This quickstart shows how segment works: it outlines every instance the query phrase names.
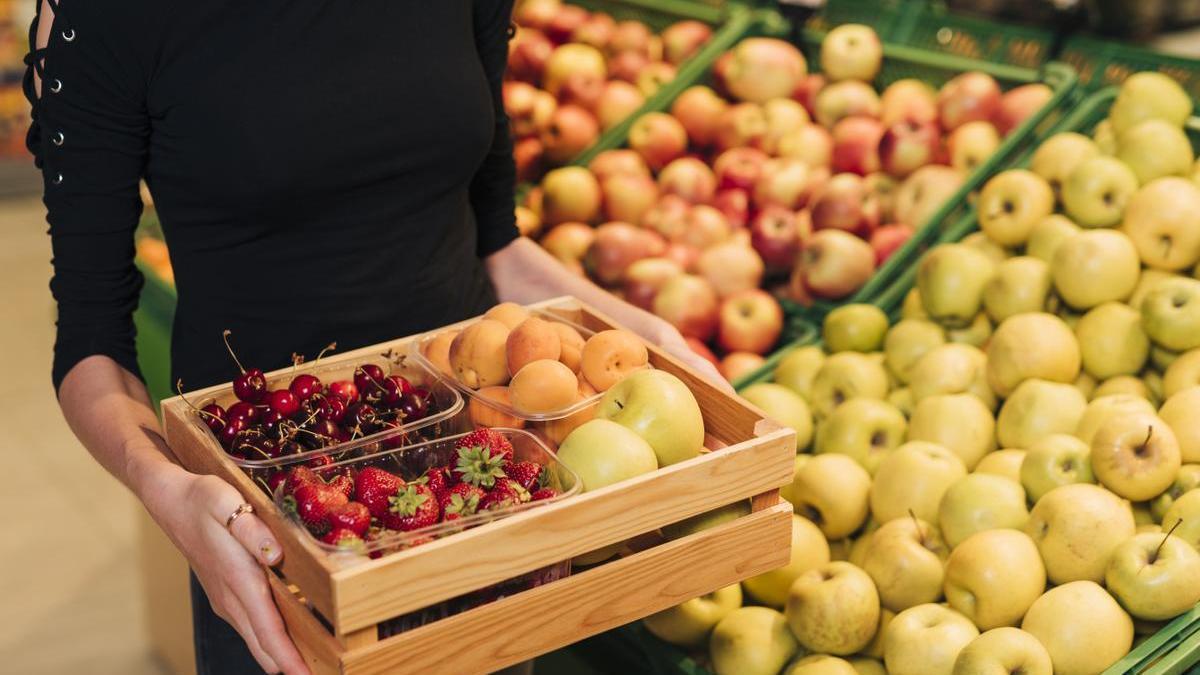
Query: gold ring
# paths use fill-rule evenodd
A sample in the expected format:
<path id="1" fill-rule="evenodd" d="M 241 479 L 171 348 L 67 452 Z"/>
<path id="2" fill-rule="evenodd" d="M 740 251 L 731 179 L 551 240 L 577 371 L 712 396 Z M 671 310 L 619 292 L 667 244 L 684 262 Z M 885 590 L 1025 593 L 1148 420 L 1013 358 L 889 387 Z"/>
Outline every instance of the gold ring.
<path id="1" fill-rule="evenodd" d="M 248 503 L 242 503 L 227 519 L 225 524 L 227 529 L 231 528 L 232 525 L 236 519 L 245 514 L 252 513 L 254 510 L 252 505 Z"/>

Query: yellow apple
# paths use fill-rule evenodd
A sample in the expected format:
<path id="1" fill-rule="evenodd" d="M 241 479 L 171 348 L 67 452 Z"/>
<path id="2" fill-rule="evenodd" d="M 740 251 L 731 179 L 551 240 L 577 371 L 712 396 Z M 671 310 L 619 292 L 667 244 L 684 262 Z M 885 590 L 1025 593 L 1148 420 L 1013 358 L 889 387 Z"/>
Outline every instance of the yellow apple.
<path id="1" fill-rule="evenodd" d="M 1112 394 L 1094 398 L 1088 405 L 1074 433 L 1082 441 L 1090 448 L 1096 432 L 1105 421 L 1114 416 L 1135 413 L 1143 413 L 1153 415 L 1155 411 L 1153 405 L 1144 397 L 1128 394 Z"/>
<path id="2" fill-rule="evenodd" d="M 1058 487 L 1079 483 L 1094 483 L 1095 479 L 1090 463 L 1090 446 L 1076 437 L 1064 434 L 1053 434 L 1037 441 L 1027 451 L 1020 468 L 1020 480 L 1030 503 L 1037 503 L 1043 495 Z"/>
<path id="3" fill-rule="evenodd" d="M 1132 501 L 1145 501 L 1156 497 L 1168 488 L 1174 480 L 1181 465 L 1181 456 L 1178 443 L 1171 428 L 1156 415 L 1134 413 L 1112 416 L 1099 426 L 1091 444 L 1091 462 L 1094 473 L 1101 484 L 1118 495 Z"/>
<path id="4" fill-rule="evenodd" d="M 921 319 L 904 319 L 894 324 L 887 334 L 884 343 L 885 362 L 890 372 L 902 383 L 909 383 L 912 369 L 920 358 L 936 347 L 943 345 L 946 341 L 945 332 L 940 326 L 930 321 Z"/>
<path id="5" fill-rule="evenodd" d="M 909 387 L 900 387 L 891 390 L 888 395 L 887 401 L 898 409 L 906 418 L 910 418 L 915 408 L 915 402 L 912 391 Z"/>
<path id="6" fill-rule="evenodd" d="M 1200 207 L 1200 186 L 1185 178 L 1167 177 L 1151 181 L 1138 190 L 1129 201 L 1121 227 L 1134 243 L 1144 264 L 1151 268 L 1168 271 L 1179 271 L 1194 265 L 1200 257 L 1200 229 L 1195 226 L 1194 215 Z M 1163 148 L 1153 148 L 1152 152 L 1162 152 Z M 1190 150 L 1190 143 L 1183 146 Z"/>
<path id="7" fill-rule="evenodd" d="M 983 299 L 986 312 L 993 321 L 1000 322 L 1012 315 L 1028 312 L 1044 311 L 1052 285 L 1050 267 L 1040 259 L 1028 256 L 1019 256 L 1008 259 L 997 265 L 995 274 L 984 288 Z"/>
<path id="8" fill-rule="evenodd" d="M 1191 171 L 1194 159 L 1190 141 L 1180 126 L 1161 119 L 1151 119 L 1140 122 L 1119 135 L 1116 157 L 1127 164 L 1133 171 L 1143 185 L 1162 177 L 1177 176 L 1186 182 Z"/>
<path id="9" fill-rule="evenodd" d="M 1050 184 L 1038 174 L 1025 169 L 1010 169 L 997 174 L 986 183 L 979 197 L 977 208 L 980 229 L 992 240 L 1004 246 L 1019 246 L 1025 243 L 1034 225 L 1054 211 L 1055 197 Z"/>
<path id="10" fill-rule="evenodd" d="M 780 361 L 775 370 L 772 378 L 774 382 L 787 387 L 808 400 L 810 396 L 812 382 L 825 359 L 825 352 L 817 346 L 803 346 L 795 349 L 787 353 Z"/>
<path id="11" fill-rule="evenodd" d="M 812 651 L 837 655 L 851 654 L 860 650 L 870 642 L 878 626 L 880 609 L 878 593 L 872 580 L 865 572 L 850 563 L 838 561 L 802 574 L 791 587 L 785 614 L 792 633 L 802 646 Z"/>
<path id="12" fill-rule="evenodd" d="M 1037 441 L 1050 434 L 1075 432 L 1088 404 L 1082 393 L 1071 384 L 1067 384 L 1036 379 L 1028 379 L 1019 384 L 1002 406 L 996 421 L 996 432 L 1000 445 L 1007 447 L 1028 448 Z"/>
<path id="13" fill-rule="evenodd" d="M 709 652 L 716 675 L 776 675 L 798 651 L 798 645 L 795 638 L 789 630 L 785 617 L 777 611 L 769 608 L 752 606 L 735 609 L 723 618 L 715 627 L 709 642 Z"/>
<path id="14" fill-rule="evenodd" d="M 867 353 L 877 351 L 881 348 L 889 323 L 886 314 L 876 306 L 862 303 L 851 303 L 832 310 L 825 318 L 822 324 L 822 336 L 827 350 L 831 353 L 846 351 L 853 351 Z"/>
<path id="15" fill-rule="evenodd" d="M 1180 390 L 1171 395 L 1159 410 L 1159 415 L 1172 429 L 1180 446 L 1182 462 L 1200 463 L 1200 417 L 1197 413 L 1200 409 L 1200 386 L 1192 386 Z"/>
<path id="16" fill-rule="evenodd" d="M 954 664 L 961 650 L 979 635 L 979 631 L 968 618 L 950 608 L 935 604 L 922 604 L 898 613 L 889 626 L 885 640 L 885 664 L 890 675 L 952 675 Z"/>
<path id="17" fill-rule="evenodd" d="M 905 440 L 907 422 L 902 412 L 892 404 L 885 401 L 869 398 L 853 398 L 835 408 L 830 416 L 819 425 L 816 440 L 815 449 L 818 454 L 835 453 L 848 456 L 873 475 L 881 460 L 886 454 Z"/>
<path id="18" fill-rule="evenodd" d="M 1139 311 L 1142 303 L 1148 293 L 1156 288 L 1165 281 L 1182 277 L 1173 273 L 1151 268 L 1144 268 L 1137 286 L 1126 302 L 1129 306 Z M 1137 238 L 1131 235 L 1137 244 Z"/>
<path id="19" fill-rule="evenodd" d="M 1066 214 L 1077 224 L 1086 228 L 1110 227 L 1119 223 L 1128 202 L 1139 186 L 1138 179 L 1131 169 L 1118 159 L 1107 156 L 1100 156 L 1083 161 L 1073 169 L 1062 186 L 1061 198 Z"/>
<path id="20" fill-rule="evenodd" d="M 918 266 L 916 285 L 925 310 L 932 319 L 948 327 L 961 327 L 970 323 L 982 307 L 983 290 L 994 270 L 994 263 L 986 254 L 965 244 L 943 244 L 934 247 L 922 258 Z"/>
<path id="21" fill-rule="evenodd" d="M 941 597 L 944 575 L 943 569 L 949 549 L 936 528 L 928 522 L 910 517 L 901 517 L 885 523 L 873 534 L 864 554 L 861 567 L 870 575 L 876 586 L 882 606 L 897 613 L 912 606 L 936 601 Z"/>
<path id="22" fill-rule="evenodd" d="M 1050 185 L 1056 197 L 1061 193 L 1062 185 L 1075 167 L 1087 160 L 1100 155 L 1100 150 L 1091 138 L 1072 131 L 1056 134 L 1042 143 L 1033 154 L 1030 163 L 1030 170 L 1040 176 Z"/>
<path id="23" fill-rule="evenodd" d="M 1074 581 L 1050 589 L 1033 603 L 1022 622 L 1021 628 L 1039 640 L 1049 653 L 1056 675 L 1083 675 L 1102 672 L 1129 652 L 1133 641 L 1133 624 L 1130 618 L 1103 588 L 1093 581 Z"/>
<path id="24" fill-rule="evenodd" d="M 979 349 L 970 345 L 952 343 L 936 347 L 920 358 L 912 367 L 909 383 L 915 403 L 932 395 L 966 393 L 974 395 L 981 400 L 989 410 L 994 410 L 997 402 L 995 395 L 987 381 L 987 356 Z"/>
<path id="25" fill-rule="evenodd" d="M 820 654 L 813 654 L 801 658 L 795 661 L 784 671 L 783 675 L 857 675 L 857 670 L 847 661 L 838 657 Z"/>
<path id="26" fill-rule="evenodd" d="M 1098 123 L 1093 132 L 1093 138 L 1102 155 L 1114 156 L 1117 149 L 1117 142 L 1116 133 L 1110 120 L 1106 118 Z"/>
<path id="27" fill-rule="evenodd" d="M 1149 511 L 1152 518 L 1151 522 L 1157 523 L 1161 521 L 1174 502 L 1184 494 L 1200 486 L 1200 464 L 1183 464 L 1172 483 L 1165 491 L 1150 502 Z"/>
<path id="28" fill-rule="evenodd" d="M 995 264 L 999 264 L 1013 255 L 1012 251 L 993 240 L 981 231 L 977 231 L 968 235 L 961 240 L 960 243 L 970 246 L 986 254 Z"/>
<path id="29" fill-rule="evenodd" d="M 887 628 L 896 613 L 883 607 L 880 612 L 880 618 L 878 627 L 872 641 L 864 648 L 859 653 L 872 659 L 882 659 L 884 654 L 883 647 Z M 880 672 L 883 672 L 882 664 L 877 661 L 874 663 L 879 663 Z"/>
<path id="30" fill-rule="evenodd" d="M 1053 257 L 1059 246 L 1067 239 L 1076 234 L 1080 233 L 1081 229 L 1068 218 L 1059 214 L 1053 214 L 1038 222 L 1031 231 L 1026 246 L 1025 255 L 1039 259 L 1048 264 L 1053 261 Z"/>
<path id="31" fill-rule="evenodd" d="M 1182 352 L 1200 347 L 1200 280 L 1178 277 L 1164 282 L 1147 294 L 1140 307 L 1144 328 L 1147 334 L 1156 345 L 1178 352 Z"/>
<path id="32" fill-rule="evenodd" d="M 699 455 L 704 441 L 704 420 L 698 403 L 688 386 L 676 376 L 664 370 L 654 369 L 642 369 L 625 376 L 605 392 L 596 411 L 596 418 L 610 420 L 628 428 L 643 438 L 655 452 L 660 467 L 688 460 Z M 807 407 L 799 397 L 789 393 L 807 413 Z"/>
<path id="33" fill-rule="evenodd" d="M 1078 342 L 1070 328 L 1058 317 L 1045 313 L 1027 313 L 1011 317 L 1000 324 L 993 336 L 987 352 L 987 378 L 994 392 L 1001 397 L 1008 397 L 1023 380 L 1037 378 L 1055 382 L 1072 383 L 1080 373 L 1081 359 Z"/>
<path id="34" fill-rule="evenodd" d="M 749 500 L 742 500 L 701 513 L 681 521 L 666 525 L 661 528 L 664 535 L 669 540 L 678 539 L 735 520 L 751 513 L 751 505 Z"/>
<path id="35" fill-rule="evenodd" d="M 1179 497 L 1167 511 L 1162 520 L 1162 531 L 1167 532 L 1173 531 L 1174 535 L 1183 539 L 1195 548 L 1200 549 L 1200 490 L 1192 490 Z"/>
<path id="36" fill-rule="evenodd" d="M 909 423 L 908 438 L 912 441 L 925 441 L 943 446 L 958 456 L 967 470 L 972 470 L 982 457 L 996 448 L 995 421 L 990 412 L 979 398 L 968 394 L 945 394 L 926 397 L 917 403 Z"/>
<path id="37" fill-rule="evenodd" d="M 813 430 L 813 419 L 809 406 L 801 396 L 790 389 L 778 384 L 761 382 L 752 385 L 741 392 L 743 398 L 763 410 L 768 417 L 785 426 L 792 428 L 796 433 L 797 450 L 803 450 L 812 442 Z"/>
<path id="38" fill-rule="evenodd" d="M 828 544 L 821 532 L 813 523 L 794 514 L 791 535 L 791 558 L 787 565 L 744 580 L 742 584 L 747 593 L 763 604 L 780 609 L 785 605 L 791 585 L 797 578 L 809 570 L 818 568 L 829 562 L 830 557 Z"/>
<path id="39" fill-rule="evenodd" d="M 1109 113 L 1109 119 L 1117 137 L 1141 122 L 1148 119 L 1161 119 L 1181 128 L 1191 114 L 1193 107 L 1191 98 L 1175 80 L 1163 73 L 1146 71 L 1132 74 L 1123 82 Z"/>
<path id="40" fill-rule="evenodd" d="M 1080 483 L 1058 487 L 1042 496 L 1031 511 L 1025 531 L 1037 544 L 1051 582 L 1061 584 L 1078 580 L 1103 581 L 1105 564 L 1116 546 L 1135 533 L 1135 525 L 1129 504 L 1111 492 L 1095 485 Z"/>
<path id="41" fill-rule="evenodd" d="M 1083 232 L 1064 241 L 1057 249 L 1051 265 L 1054 285 L 1060 297 L 1068 304 L 1077 309 L 1085 310 L 1105 302 L 1122 300 L 1128 297 L 1136 287 L 1140 271 L 1138 252 L 1132 240 L 1122 232 L 1108 229 L 1097 229 Z"/>
<path id="42" fill-rule="evenodd" d="M 981 348 L 987 343 L 993 333 L 993 327 L 986 311 L 980 311 L 970 323 L 961 327 L 948 327 L 946 331 L 947 339 L 951 343 L 965 344 Z"/>
<path id="43" fill-rule="evenodd" d="M 928 319 L 930 318 L 924 307 L 923 302 L 920 297 L 919 290 L 914 286 L 906 294 L 901 306 L 901 319 Z"/>
<path id="44" fill-rule="evenodd" d="M 874 658 L 856 657 L 848 660 L 857 675 L 887 675 L 887 672 L 882 662 Z"/>
<path id="45" fill-rule="evenodd" d="M 887 375 L 882 363 L 867 355 L 856 352 L 841 352 L 827 357 L 813 379 L 810 399 L 813 410 L 819 420 L 827 418 L 837 406 L 848 400 L 855 398 L 870 398 L 882 400 L 886 397 L 888 386 Z"/>
<path id="46" fill-rule="evenodd" d="M 871 479 L 867 471 L 853 459 L 843 454 L 825 454 L 815 456 L 798 469 L 793 479 L 790 490 L 791 502 L 796 513 L 815 523 L 825 537 L 829 539 L 840 539 L 858 530 L 866 520 L 869 513 L 868 501 Z"/>
<path id="47" fill-rule="evenodd" d="M 973 473 L 959 479 L 946 490 L 939 505 L 938 523 L 948 544 L 952 549 L 977 532 L 1001 528 L 1022 529 L 1029 518 L 1024 488 L 1019 483 L 1004 477 L 983 473 Z"/>
<path id="48" fill-rule="evenodd" d="M 727 615 L 742 606 L 742 594 L 740 585 L 734 584 L 690 600 L 647 617 L 643 621 L 647 629 L 658 638 L 675 645 L 695 648 L 703 645 L 716 625 Z"/>
<path id="49" fill-rule="evenodd" d="M 1187 389 L 1200 385 L 1200 349 L 1192 349 L 1177 357 L 1167 368 L 1163 378 L 1163 392 L 1169 398 Z"/>
<path id="50" fill-rule="evenodd" d="M 940 500 L 948 487 L 967 473 L 961 459 L 943 446 L 923 441 L 910 441 L 892 451 L 882 461 L 874 477 L 870 492 L 871 514 L 881 523 L 913 514 L 918 518 L 930 522 L 936 522 Z"/>
<path id="51" fill-rule="evenodd" d="M 1117 302 L 1106 302 L 1091 309 L 1081 318 L 1075 328 L 1080 347 L 1083 368 L 1096 379 L 1102 380 L 1121 375 L 1133 375 L 1140 371 L 1148 358 L 1150 350 L 1150 341 L 1142 327 L 1140 313 L 1128 305 Z"/>
<path id="52" fill-rule="evenodd" d="M 1105 582 L 1108 589 L 1130 615 L 1143 620 L 1168 620 L 1200 603 L 1200 553 L 1183 539 L 1170 534 L 1146 533 L 1136 535 L 1125 541 L 1114 550 L 1107 566 Z"/>
<path id="53" fill-rule="evenodd" d="M 1006 448 L 989 453 L 982 458 L 975 468 L 974 473 L 981 474 L 997 475 L 1008 479 L 1020 484 L 1020 476 L 1021 466 L 1026 455 L 1025 449 Z"/>
<path id="54" fill-rule="evenodd" d="M 972 620 L 980 630 L 1017 625 L 1032 603 L 1043 594 L 1046 583 L 1046 573 L 1037 547 L 1027 535 L 1015 529 L 991 529 L 973 534 L 954 549 L 946 563 L 945 594 L 950 607 Z"/>
<path id="55" fill-rule="evenodd" d="M 1116 395 L 1126 395 L 1145 399 L 1153 407 L 1157 405 L 1158 399 L 1143 379 L 1133 376 L 1116 376 L 1100 383 L 1092 393 L 1093 400 Z"/>
<path id="56" fill-rule="evenodd" d="M 1008 675 L 1014 673 L 1022 675 L 1053 675 L 1053 665 L 1049 654 L 1044 646 L 1031 634 L 1014 627 L 1001 627 L 986 631 L 962 649 L 955 663 L 952 675 Z"/>

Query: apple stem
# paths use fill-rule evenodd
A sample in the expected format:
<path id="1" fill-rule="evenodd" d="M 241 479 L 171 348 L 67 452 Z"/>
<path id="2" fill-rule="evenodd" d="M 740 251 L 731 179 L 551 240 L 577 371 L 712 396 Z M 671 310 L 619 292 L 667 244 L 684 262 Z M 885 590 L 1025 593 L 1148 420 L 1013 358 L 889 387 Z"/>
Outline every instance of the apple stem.
<path id="1" fill-rule="evenodd" d="M 1144 440 L 1141 445 L 1143 449 L 1148 444 L 1151 439 L 1153 432 L 1153 425 L 1147 425 L 1147 434 Z"/>
<path id="2" fill-rule="evenodd" d="M 234 353 L 229 342 L 229 337 L 231 334 L 231 330 L 225 329 L 222 334 L 223 340 L 227 350 L 237 366 L 240 372 L 244 374 L 246 371 Z"/>
<path id="3" fill-rule="evenodd" d="M 913 521 L 918 536 L 922 545 L 925 546 L 925 535 L 921 527 L 919 519 L 915 516 L 914 510 L 910 506 L 907 511 Z"/>
<path id="4" fill-rule="evenodd" d="M 1183 519 L 1179 518 L 1171 527 L 1164 536 L 1150 557 L 1149 561 L 1152 565 L 1156 561 L 1161 549 L 1168 539 L 1179 526 L 1183 523 Z"/>

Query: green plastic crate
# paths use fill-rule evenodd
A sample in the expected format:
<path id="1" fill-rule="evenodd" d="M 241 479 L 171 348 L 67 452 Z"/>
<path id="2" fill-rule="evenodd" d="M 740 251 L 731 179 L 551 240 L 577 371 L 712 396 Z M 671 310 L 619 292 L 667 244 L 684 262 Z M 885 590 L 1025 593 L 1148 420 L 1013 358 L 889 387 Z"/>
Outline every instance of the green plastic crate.
<path id="1" fill-rule="evenodd" d="M 943 2 L 931 2 L 920 8 L 904 12 L 892 38 L 904 44 L 937 52 L 996 63 L 1035 68 L 1050 60 L 1055 33 L 1047 28 L 1002 22 L 993 19 L 972 16 L 949 10 Z"/>
<path id="2" fill-rule="evenodd" d="M 902 27 L 905 12 L 912 12 L 920 3 L 916 0 L 830 0 L 807 23 L 806 28 L 823 33 L 841 24 L 852 23 L 864 24 L 872 27 L 884 42 L 899 42 L 896 32 Z"/>
<path id="3" fill-rule="evenodd" d="M 1078 36 L 1066 40 L 1059 58 L 1075 67 L 1079 75 L 1081 85 L 1090 91 L 1119 84 L 1132 73 L 1140 71 L 1157 71 L 1168 75 L 1181 84 L 1194 100 L 1200 101 L 1200 60 L 1166 54 L 1127 43 L 1086 36 Z"/>

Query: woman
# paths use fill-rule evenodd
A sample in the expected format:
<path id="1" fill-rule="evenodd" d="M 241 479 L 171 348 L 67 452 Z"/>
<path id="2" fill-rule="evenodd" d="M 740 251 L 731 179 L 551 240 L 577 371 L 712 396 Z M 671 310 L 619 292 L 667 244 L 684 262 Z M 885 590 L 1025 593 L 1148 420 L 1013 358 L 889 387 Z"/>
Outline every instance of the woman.
<path id="1" fill-rule="evenodd" d="M 60 309 L 53 375 L 68 424 L 101 464 L 135 493 L 192 567 L 198 668 L 202 672 L 306 671 L 280 620 L 260 566 L 278 564 L 281 549 L 261 520 L 242 512 L 240 494 L 218 478 L 192 474 L 173 463 L 137 369 L 132 319 L 142 279 L 133 265 L 133 234 L 140 214 L 139 177 L 150 185 L 171 251 L 179 298 L 171 347 L 174 373 L 191 389 L 230 380 L 235 373 L 221 344 L 222 329 L 232 329 L 241 360 L 267 369 L 285 366 L 292 352 L 311 354 L 334 339 L 345 349 L 410 334 L 479 314 L 499 299 L 525 303 L 567 293 L 579 296 L 715 377 L 712 366 L 691 354 L 675 329 L 570 274 L 530 240 L 519 239 L 513 223 L 511 142 L 500 97 L 512 0 L 255 0 L 108 0 L 35 0 L 42 4 L 32 30 L 26 91 L 35 107 L 28 143 L 43 171 L 55 270 L 51 286 Z"/>

